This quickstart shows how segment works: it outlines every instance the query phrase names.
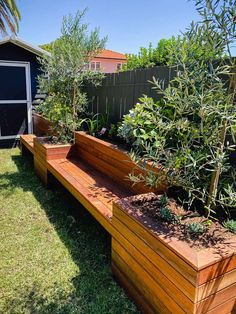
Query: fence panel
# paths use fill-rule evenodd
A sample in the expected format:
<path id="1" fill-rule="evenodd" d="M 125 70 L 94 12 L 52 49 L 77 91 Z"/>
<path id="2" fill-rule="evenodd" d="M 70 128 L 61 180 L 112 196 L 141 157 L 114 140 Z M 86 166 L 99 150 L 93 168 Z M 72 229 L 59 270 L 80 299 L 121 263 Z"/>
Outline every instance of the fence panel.
<path id="1" fill-rule="evenodd" d="M 111 123 L 115 123 L 121 120 L 122 116 L 127 113 L 137 103 L 139 98 L 143 95 L 146 95 L 156 100 L 160 99 L 161 95 L 158 95 L 150 82 L 154 77 L 164 82 L 165 86 L 168 84 L 169 80 L 173 78 L 177 71 L 167 66 L 157 66 L 159 67 L 122 72 L 107 74 L 99 87 L 95 88 L 89 85 L 85 87 L 89 101 L 89 111 L 95 113 L 108 114 Z"/>

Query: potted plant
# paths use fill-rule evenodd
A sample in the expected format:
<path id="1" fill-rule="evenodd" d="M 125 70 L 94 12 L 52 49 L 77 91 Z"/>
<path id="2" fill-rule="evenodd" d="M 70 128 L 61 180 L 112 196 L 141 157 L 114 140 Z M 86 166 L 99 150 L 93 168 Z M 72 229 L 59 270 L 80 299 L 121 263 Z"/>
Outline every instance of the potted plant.
<path id="1" fill-rule="evenodd" d="M 136 300 L 146 311 L 166 313 L 223 313 L 234 312 L 236 305 L 236 235 L 235 209 L 236 205 L 235 167 L 230 162 L 231 151 L 235 149 L 234 137 L 236 118 L 234 101 L 235 97 L 235 88 L 232 83 L 234 60 L 230 54 L 230 46 L 234 37 L 233 19 L 229 19 L 229 13 L 235 14 L 235 6 L 227 1 L 221 6 L 218 1 L 197 1 L 196 7 L 204 20 L 199 23 L 193 23 L 174 51 L 171 60 L 177 69 L 177 75 L 165 89 L 162 83 L 154 80 L 154 87 L 163 97 L 158 103 L 146 97 L 125 117 L 119 131 L 124 138 L 127 134 L 133 143 L 133 159 L 138 167 L 147 171 L 131 178 L 136 182 L 142 182 L 155 187 L 160 178 L 147 168 L 146 164 L 160 165 L 164 169 L 169 188 L 167 195 L 157 196 L 152 194 L 142 195 L 121 200 L 113 205 L 113 223 L 117 231 L 114 237 L 112 246 L 113 254 L 113 271 L 119 279 L 127 288 Z M 228 60 L 222 59 L 215 63 L 216 58 L 221 57 L 228 50 Z M 222 73 L 230 78 L 227 87 L 222 79 Z"/>

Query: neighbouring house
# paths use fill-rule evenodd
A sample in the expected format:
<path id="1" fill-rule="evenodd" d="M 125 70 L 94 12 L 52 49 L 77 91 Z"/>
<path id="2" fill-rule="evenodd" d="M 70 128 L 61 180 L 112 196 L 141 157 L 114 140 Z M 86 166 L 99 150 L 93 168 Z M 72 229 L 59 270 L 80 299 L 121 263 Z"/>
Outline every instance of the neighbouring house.
<path id="1" fill-rule="evenodd" d="M 90 70 L 94 70 L 101 71 L 104 73 L 114 73 L 121 70 L 123 65 L 127 62 L 127 59 L 125 55 L 111 50 L 107 50 L 105 49 L 100 53 L 93 59 L 90 62 L 87 66 Z"/>
<path id="2" fill-rule="evenodd" d="M 37 77 L 40 72 L 40 65 L 38 59 L 38 57 L 51 54 L 38 47 L 30 44 L 14 36 L 9 36 L 0 40 L 0 146 L 5 146 L 5 143 L 14 143 L 21 134 L 28 133 L 32 133 L 32 104 L 36 96 L 37 88 Z"/>

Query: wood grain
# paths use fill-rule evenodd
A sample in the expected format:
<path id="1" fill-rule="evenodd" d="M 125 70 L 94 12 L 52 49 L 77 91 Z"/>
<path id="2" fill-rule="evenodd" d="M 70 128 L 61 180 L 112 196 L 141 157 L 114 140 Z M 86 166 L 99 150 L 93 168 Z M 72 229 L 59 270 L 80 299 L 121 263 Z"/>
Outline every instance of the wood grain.
<path id="1" fill-rule="evenodd" d="M 115 260 L 116 264 L 127 264 L 126 268 L 123 269 L 125 274 L 127 274 L 132 283 L 138 285 L 139 288 L 144 295 L 147 300 L 149 300 L 150 304 L 153 304 L 156 310 L 165 313 L 186 313 L 161 287 L 143 268 L 116 240 L 112 239 L 112 258 Z"/>
<path id="2" fill-rule="evenodd" d="M 142 193 L 153 191 L 157 192 L 161 192 L 166 191 L 166 186 L 160 179 L 160 184 L 154 189 L 147 186 L 142 183 L 136 184 L 135 185 L 128 179 L 128 175 L 133 171 L 134 171 L 136 175 L 143 173 L 140 169 L 137 169 L 136 165 L 130 158 L 127 151 L 119 149 L 117 146 L 91 136 L 83 132 L 75 132 L 75 141 L 77 149 L 77 154 L 88 163 L 95 167 L 100 171 L 101 171 L 121 184 L 125 186 L 130 190 L 137 194 Z M 160 172 L 158 168 L 152 169 L 155 172 Z"/>
<path id="3" fill-rule="evenodd" d="M 22 137 L 21 144 L 34 154 L 35 171 L 42 181 L 47 185 L 48 173 L 52 174 L 93 216 L 112 236 L 112 269 L 115 276 L 145 313 L 181 313 L 200 314 L 204 313 L 213 314 L 235 313 L 236 287 L 236 253 L 229 249 L 226 253 L 212 255 L 210 250 L 201 250 L 196 252 L 185 243 L 173 238 L 150 231 L 147 220 L 144 224 L 135 216 L 131 215 L 131 211 L 121 207 L 125 204 L 129 207 L 128 200 L 131 195 L 148 191 L 146 187 L 141 184 L 134 186 L 128 181 L 127 177 L 134 165 L 125 151 L 120 150 L 115 146 L 80 132 L 75 134 L 76 142 L 75 146 L 67 145 L 50 145 L 42 143 L 41 140 L 28 135 Z M 165 190 L 165 186 L 161 183 L 156 191 Z"/>
<path id="4" fill-rule="evenodd" d="M 201 251 L 197 251 L 190 247 L 185 251 L 181 245 L 175 240 L 155 234 L 132 215 L 128 208 L 126 199 L 113 204 L 113 217 L 112 222 L 115 228 L 112 243 L 112 259 L 114 256 L 114 262 L 120 273 L 126 275 L 121 278 L 121 282 L 128 278 L 132 281 L 134 286 L 137 280 L 137 288 L 142 287 L 142 294 L 144 290 L 151 292 L 145 295 L 148 304 L 155 304 L 156 313 L 162 313 L 158 306 L 153 300 L 154 294 L 173 314 L 179 310 L 174 308 L 174 304 L 169 301 L 167 295 L 186 313 L 194 314 L 211 313 L 221 313 L 223 314 L 234 313 L 235 309 L 236 293 L 236 276 L 235 255 L 228 257 L 227 253 L 221 256 L 217 253 L 215 258 L 211 258 L 212 250 L 208 261 L 206 256 L 202 259 L 203 251 L 207 252 L 205 249 Z M 154 280 L 158 288 L 153 289 L 153 284 L 152 280 Z M 232 254 L 232 247 L 227 251 Z M 197 263 L 200 255 L 201 262 Z M 206 265 L 204 268 L 203 261 L 205 261 Z M 214 262 L 218 257 L 218 263 Z M 124 208 L 120 207 L 123 203 Z M 119 277 L 119 272 L 116 271 Z"/>
<path id="5" fill-rule="evenodd" d="M 33 123 L 33 127 L 34 133 L 38 137 L 52 134 L 52 126 L 53 126 L 51 122 L 40 115 L 34 112 L 32 116 Z"/>
<path id="6" fill-rule="evenodd" d="M 156 311 L 153 307 L 153 305 L 149 304 L 142 293 L 138 288 L 137 284 L 133 285 L 128 277 L 120 271 L 120 267 L 118 267 L 115 263 L 114 257 L 112 260 L 112 272 L 115 278 L 125 290 L 128 295 L 131 299 L 136 300 L 136 303 L 138 306 L 142 311 L 142 313 L 149 314 L 154 314 L 157 312 Z"/>
<path id="7" fill-rule="evenodd" d="M 21 135 L 20 138 L 21 148 L 28 150 L 31 154 L 34 154 L 34 146 L 33 141 L 35 137 L 35 135 L 31 134 L 24 134 L 26 135 Z"/>

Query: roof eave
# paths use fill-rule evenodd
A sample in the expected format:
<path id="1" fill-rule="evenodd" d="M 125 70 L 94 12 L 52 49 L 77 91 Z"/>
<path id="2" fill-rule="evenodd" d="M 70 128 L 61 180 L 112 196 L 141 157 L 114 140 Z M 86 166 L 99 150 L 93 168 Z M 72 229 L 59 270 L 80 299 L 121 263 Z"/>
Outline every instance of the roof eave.
<path id="1" fill-rule="evenodd" d="M 23 40 L 15 36 L 7 36 L 0 40 L 0 45 L 7 43 L 12 43 L 33 53 L 41 57 L 47 55 L 45 56 L 50 56 L 52 55 L 48 52 L 37 46 L 35 46 L 26 42 Z"/>

